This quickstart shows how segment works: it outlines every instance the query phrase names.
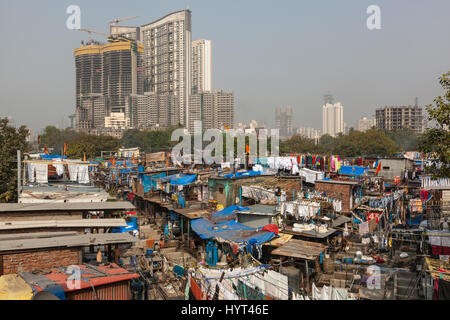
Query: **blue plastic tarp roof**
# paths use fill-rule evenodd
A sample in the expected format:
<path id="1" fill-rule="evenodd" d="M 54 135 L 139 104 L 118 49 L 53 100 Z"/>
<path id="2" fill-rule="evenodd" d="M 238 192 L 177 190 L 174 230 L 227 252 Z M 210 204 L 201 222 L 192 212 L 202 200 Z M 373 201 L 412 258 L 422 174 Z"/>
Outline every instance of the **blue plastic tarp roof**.
<path id="1" fill-rule="evenodd" d="M 170 180 L 170 184 L 175 185 L 187 185 L 196 181 L 197 177 L 197 175 L 185 175 L 180 177 L 174 178 Z"/>
<path id="2" fill-rule="evenodd" d="M 116 167 L 120 166 L 124 166 L 125 162 L 127 167 L 138 167 L 138 164 L 133 164 L 133 161 L 131 160 L 127 161 L 116 161 L 115 164 Z M 108 166 L 112 166 L 113 164 L 110 162 L 108 162 Z"/>
<path id="3" fill-rule="evenodd" d="M 363 175 L 365 172 L 366 171 L 370 169 L 366 167 L 356 166 L 342 166 L 340 169 L 339 173 L 341 174 L 352 175 L 356 176 Z"/>
<path id="4" fill-rule="evenodd" d="M 186 185 L 196 181 L 197 177 L 197 175 L 190 175 L 178 174 L 174 174 L 176 175 L 172 175 L 161 178 L 160 179 L 161 182 L 168 182 L 173 185 Z"/>
<path id="5" fill-rule="evenodd" d="M 175 178 L 183 176 L 182 174 L 174 174 L 176 175 L 165 176 L 161 178 L 158 179 L 162 182 L 166 182 L 172 180 L 170 179 L 175 179 Z"/>
<path id="6" fill-rule="evenodd" d="M 141 180 L 141 184 L 143 185 L 144 191 L 144 192 L 148 192 L 151 190 L 156 190 L 156 180 L 160 178 L 162 178 L 166 176 L 166 174 L 165 172 L 154 175 L 142 175 Z"/>
<path id="7" fill-rule="evenodd" d="M 238 172 L 235 174 L 229 174 L 222 176 L 225 178 L 237 178 L 241 177 L 254 176 L 261 175 L 265 172 L 255 171 L 248 171 L 244 172 Z"/>
<path id="8" fill-rule="evenodd" d="M 128 223 L 127 221 L 127 226 L 125 227 L 117 227 L 112 229 L 111 232 L 114 233 L 122 233 L 131 231 L 135 230 L 139 231 L 137 219 L 138 218 L 132 217 Z"/>
<path id="9" fill-rule="evenodd" d="M 192 230 L 198 234 L 203 239 L 210 239 L 215 237 L 219 237 L 236 243 L 242 243 L 261 244 L 271 240 L 271 239 L 275 237 L 275 233 L 261 230 L 243 225 L 238 222 L 233 218 L 235 210 L 240 211 L 249 209 L 234 205 L 227 208 L 222 211 L 213 213 L 211 219 L 204 218 L 193 220 L 191 223 Z"/>
<path id="10" fill-rule="evenodd" d="M 56 155 L 51 155 L 43 154 L 39 156 L 41 157 L 39 158 L 44 159 L 64 159 L 68 158 L 66 156 Z"/>

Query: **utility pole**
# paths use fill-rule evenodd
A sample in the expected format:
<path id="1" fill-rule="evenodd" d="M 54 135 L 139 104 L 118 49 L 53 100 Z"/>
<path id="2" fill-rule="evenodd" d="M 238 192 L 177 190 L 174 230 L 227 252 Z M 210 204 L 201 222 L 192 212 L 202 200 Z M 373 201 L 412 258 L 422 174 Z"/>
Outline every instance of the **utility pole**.
<path id="1" fill-rule="evenodd" d="M 21 191 L 21 151 L 19 150 L 17 150 L 17 191 L 18 201 L 19 203 L 19 199 Z"/>

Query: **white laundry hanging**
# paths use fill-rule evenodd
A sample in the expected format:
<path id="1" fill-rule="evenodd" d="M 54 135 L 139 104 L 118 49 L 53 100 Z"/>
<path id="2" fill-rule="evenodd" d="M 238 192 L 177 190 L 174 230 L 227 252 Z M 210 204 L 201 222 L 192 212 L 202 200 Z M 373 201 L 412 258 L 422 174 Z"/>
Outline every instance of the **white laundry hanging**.
<path id="1" fill-rule="evenodd" d="M 338 212 L 338 213 L 342 212 L 342 201 L 340 200 L 333 200 L 333 205 L 334 211 Z"/>
<path id="2" fill-rule="evenodd" d="M 40 184 L 44 184 L 48 183 L 48 165 L 46 164 L 35 164 L 36 178 L 36 182 Z"/>
<path id="3" fill-rule="evenodd" d="M 56 172 L 58 176 L 62 175 L 64 172 L 64 167 L 61 159 L 53 159 L 52 161 L 52 165 L 56 168 Z"/>
<path id="4" fill-rule="evenodd" d="M 78 182 L 82 184 L 88 184 L 89 182 L 89 166 L 87 165 L 79 165 L 78 168 Z"/>
<path id="5" fill-rule="evenodd" d="M 70 179 L 70 181 L 75 182 L 78 180 L 78 174 L 79 166 L 74 164 L 70 164 L 69 163 L 68 168 Z"/>
<path id="6" fill-rule="evenodd" d="M 35 181 L 35 165 L 31 163 L 28 163 L 27 168 L 28 174 L 28 178 L 29 182 L 34 183 Z"/>

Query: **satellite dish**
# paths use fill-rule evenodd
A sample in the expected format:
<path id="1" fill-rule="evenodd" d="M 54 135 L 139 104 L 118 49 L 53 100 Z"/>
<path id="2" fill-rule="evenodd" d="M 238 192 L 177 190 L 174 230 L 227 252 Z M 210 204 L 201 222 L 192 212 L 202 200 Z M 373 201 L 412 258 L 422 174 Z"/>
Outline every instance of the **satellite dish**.
<path id="1" fill-rule="evenodd" d="M 59 298 L 52 293 L 47 291 L 42 291 L 37 293 L 33 296 L 32 300 L 60 300 Z"/>

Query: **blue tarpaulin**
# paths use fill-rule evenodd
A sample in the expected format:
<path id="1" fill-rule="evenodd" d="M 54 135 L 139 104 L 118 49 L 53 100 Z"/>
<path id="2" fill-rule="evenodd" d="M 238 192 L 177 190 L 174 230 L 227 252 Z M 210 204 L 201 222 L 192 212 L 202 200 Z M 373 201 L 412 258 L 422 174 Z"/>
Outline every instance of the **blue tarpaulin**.
<path id="1" fill-rule="evenodd" d="M 163 172 L 155 175 L 142 175 L 141 180 L 141 184 L 142 184 L 144 188 L 144 192 L 148 192 L 151 190 L 156 190 L 156 180 L 167 176 L 165 172 Z"/>
<path id="2" fill-rule="evenodd" d="M 166 177 L 160 178 L 160 181 L 163 182 L 168 182 L 172 185 L 185 185 L 189 184 L 193 182 L 197 179 L 197 175 L 190 175 L 178 174 L 174 174 L 176 175 L 171 175 Z"/>
<path id="3" fill-rule="evenodd" d="M 172 179 L 173 179 L 183 176 L 182 174 L 174 174 L 176 175 L 165 176 L 161 178 L 158 179 L 162 182 L 166 182 L 171 180 Z"/>
<path id="4" fill-rule="evenodd" d="M 248 171 L 244 172 L 238 172 L 235 174 L 229 174 L 222 176 L 225 178 L 238 178 L 242 177 L 253 176 L 261 175 L 265 172 L 255 171 Z"/>
<path id="5" fill-rule="evenodd" d="M 353 175 L 355 176 L 364 175 L 365 172 L 370 169 L 368 167 L 354 166 L 342 166 L 339 172 L 340 174 Z"/>
<path id="6" fill-rule="evenodd" d="M 39 158 L 44 159 L 64 159 L 68 158 L 66 156 L 56 155 L 51 155 L 43 154 L 39 156 L 41 157 Z"/>
<path id="7" fill-rule="evenodd" d="M 114 233 L 122 233 L 131 231 L 135 230 L 139 231 L 137 219 L 136 217 L 132 217 L 129 223 L 128 221 L 126 227 L 121 227 L 113 228 L 111 232 Z"/>
<path id="8" fill-rule="evenodd" d="M 125 162 L 127 167 L 136 167 L 140 166 L 137 164 L 133 164 L 133 161 L 132 160 L 128 161 L 116 161 L 115 163 L 115 167 L 116 167 L 124 166 Z M 114 165 L 110 162 L 108 162 L 108 166 L 112 166 Z"/>
<path id="9" fill-rule="evenodd" d="M 191 223 L 192 230 L 198 234 L 203 239 L 210 239 L 215 237 L 219 237 L 236 243 L 240 243 L 261 244 L 271 240 L 271 239 L 275 237 L 275 233 L 261 230 L 243 225 L 236 221 L 234 211 L 236 210 L 240 211 L 249 209 L 234 205 L 229 207 L 222 211 L 213 213 L 211 219 L 204 218 L 193 220 Z"/>
<path id="10" fill-rule="evenodd" d="M 196 181 L 197 177 L 197 175 L 183 175 L 183 176 L 170 179 L 170 184 L 175 185 L 187 185 Z"/>

